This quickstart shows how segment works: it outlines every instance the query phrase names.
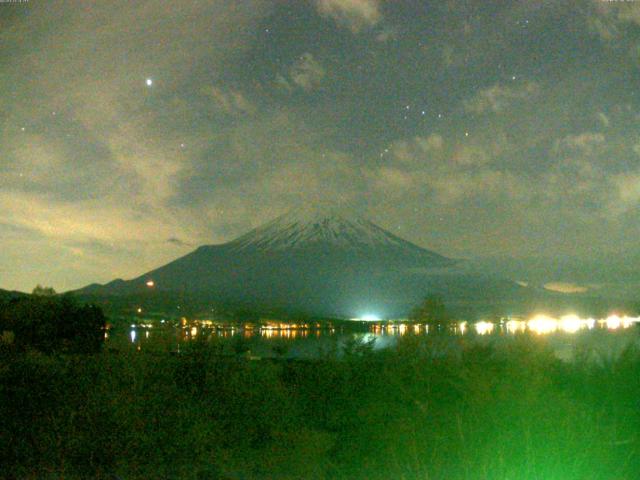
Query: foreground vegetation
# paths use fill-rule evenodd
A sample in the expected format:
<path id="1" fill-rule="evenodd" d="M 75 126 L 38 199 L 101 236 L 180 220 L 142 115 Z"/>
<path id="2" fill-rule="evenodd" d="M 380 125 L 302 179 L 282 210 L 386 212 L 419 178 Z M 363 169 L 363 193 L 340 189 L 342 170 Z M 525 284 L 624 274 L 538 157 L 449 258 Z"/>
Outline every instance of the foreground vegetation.
<path id="1" fill-rule="evenodd" d="M 0 305 L 0 478 L 15 479 L 357 479 L 541 479 L 636 479 L 640 468 L 640 351 L 630 349 L 615 360 L 598 361 L 590 356 L 569 364 L 558 361 L 539 338 L 522 336 L 493 347 L 482 346 L 470 338 L 402 337 L 395 349 L 373 351 L 370 344 L 351 342 L 340 356 L 330 352 L 312 361 L 273 359 L 251 360 L 240 347 L 231 356 L 215 338 L 187 343 L 178 355 L 160 341 L 141 352 L 105 350 L 102 345 L 105 319 L 98 307 L 77 305 L 72 298 L 43 293 L 9 300 Z"/>
<path id="2" fill-rule="evenodd" d="M 630 350 L 613 362 L 563 364 L 534 339 L 523 337 L 497 349 L 468 345 L 452 354 L 437 337 L 404 337 L 395 350 L 373 351 L 366 345 L 350 344 L 343 359 L 324 358 L 314 361 L 248 360 L 244 357 L 220 356 L 217 343 L 193 343 L 178 356 L 163 352 L 77 353 L 67 350 L 48 353 L 4 343 L 0 349 L 0 478 L 240 479 L 581 479 L 636 479 L 640 468 L 640 352 Z"/>

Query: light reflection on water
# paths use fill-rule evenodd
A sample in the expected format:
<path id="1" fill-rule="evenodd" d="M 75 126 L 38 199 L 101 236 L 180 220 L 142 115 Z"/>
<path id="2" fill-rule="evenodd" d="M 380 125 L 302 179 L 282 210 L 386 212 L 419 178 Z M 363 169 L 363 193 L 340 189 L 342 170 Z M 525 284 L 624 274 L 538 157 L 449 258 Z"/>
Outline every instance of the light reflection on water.
<path id="1" fill-rule="evenodd" d="M 206 341 L 221 339 L 229 352 L 233 351 L 232 343 L 244 343 L 250 351 L 262 356 L 272 355 L 276 345 L 290 357 L 317 356 L 320 349 L 337 350 L 349 342 L 370 342 L 372 349 L 383 349 L 394 345 L 398 338 L 409 335 L 422 336 L 433 334 L 433 330 L 449 334 L 452 339 L 472 336 L 492 338 L 507 337 L 526 333 L 549 338 L 555 346 L 559 357 L 570 357 L 570 351 L 576 343 L 578 333 L 591 331 L 596 332 L 623 331 L 640 322 L 640 317 L 611 315 L 603 319 L 581 318 L 576 315 L 567 315 L 555 318 L 541 313 L 528 319 L 506 318 L 497 321 L 483 320 L 475 322 L 456 322 L 445 327 L 416 323 L 398 322 L 361 324 L 361 331 L 343 327 L 323 327 L 317 324 L 285 324 L 230 326 L 223 327 L 214 325 L 210 322 L 181 322 L 181 326 L 175 327 L 167 323 L 155 326 L 151 323 L 141 323 L 130 327 L 125 344 L 133 345 L 136 350 L 146 349 L 160 342 L 164 342 L 175 350 L 179 350 L 179 343 L 200 339 Z M 120 331 L 105 335 L 108 346 L 116 347 L 124 332 Z M 285 348 L 278 342 L 285 342 Z"/>
<path id="2" fill-rule="evenodd" d="M 635 324 L 640 322 L 640 317 L 635 317 L 612 315 L 604 319 L 596 320 L 592 318 L 583 319 L 573 314 L 563 316 L 559 318 L 551 317 L 540 313 L 527 321 L 519 320 L 510 320 L 505 323 L 505 328 L 507 333 L 519 333 L 529 331 L 541 335 L 559 332 L 572 334 L 584 330 L 591 330 L 595 328 L 601 328 L 609 330 L 626 329 Z"/>

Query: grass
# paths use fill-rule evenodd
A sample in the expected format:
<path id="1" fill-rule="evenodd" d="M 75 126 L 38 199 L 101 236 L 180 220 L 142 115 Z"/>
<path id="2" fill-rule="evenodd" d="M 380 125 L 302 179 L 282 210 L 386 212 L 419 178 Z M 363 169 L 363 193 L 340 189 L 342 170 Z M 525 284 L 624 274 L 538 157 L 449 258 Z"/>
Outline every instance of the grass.
<path id="1" fill-rule="evenodd" d="M 442 349 L 437 337 L 404 337 L 393 350 L 377 351 L 354 343 L 340 360 L 329 356 L 311 361 L 264 360 L 255 361 L 218 355 L 217 345 L 194 342 L 179 355 L 139 352 L 49 355 L 36 352 L 18 353 L 4 347 L 0 352 L 0 478 L 243 479 L 389 479 L 612 480 L 637 479 L 640 468 L 640 352 L 629 348 L 618 358 L 600 362 L 588 360 L 563 363 L 534 338 L 523 336 L 496 347 L 480 346 L 473 342 L 451 352 Z"/>

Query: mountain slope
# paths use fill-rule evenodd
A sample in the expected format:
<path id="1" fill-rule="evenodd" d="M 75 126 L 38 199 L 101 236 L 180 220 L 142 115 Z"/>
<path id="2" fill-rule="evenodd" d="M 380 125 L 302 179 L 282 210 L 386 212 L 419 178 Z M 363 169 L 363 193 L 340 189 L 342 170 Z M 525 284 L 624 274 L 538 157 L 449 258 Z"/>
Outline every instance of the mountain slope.
<path id="1" fill-rule="evenodd" d="M 179 292 L 221 302 L 240 302 L 319 314 L 354 316 L 373 309 L 385 315 L 403 314 L 428 292 L 439 292 L 453 302 L 469 296 L 471 291 L 481 291 L 484 296 L 491 296 L 491 281 L 456 271 L 455 261 L 400 238 L 361 217 L 345 215 L 341 213 L 312 210 L 288 213 L 226 244 L 203 246 L 172 262 L 129 281 L 117 280 L 103 286 L 93 284 L 78 292 L 89 295 L 130 295 L 148 292 Z"/>

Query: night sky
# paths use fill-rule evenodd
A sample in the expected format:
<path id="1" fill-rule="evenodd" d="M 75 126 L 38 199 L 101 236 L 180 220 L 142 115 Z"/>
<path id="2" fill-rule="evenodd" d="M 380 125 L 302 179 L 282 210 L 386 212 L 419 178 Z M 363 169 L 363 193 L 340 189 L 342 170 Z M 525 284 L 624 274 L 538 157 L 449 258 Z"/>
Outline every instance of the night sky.
<path id="1" fill-rule="evenodd" d="M 38 282 L 63 290 L 138 275 L 186 253 L 198 245 L 224 242 L 297 205 L 330 200 L 353 206 L 381 226 L 424 247 L 458 258 L 566 259 L 591 265 L 612 258 L 638 258 L 640 231 L 640 2 L 568 1 L 401 1 L 364 0 L 76 1 L 31 0 L 25 3 L 0 3 L 0 288 L 29 290 Z M 546 281 L 572 281 L 551 275 Z"/>

